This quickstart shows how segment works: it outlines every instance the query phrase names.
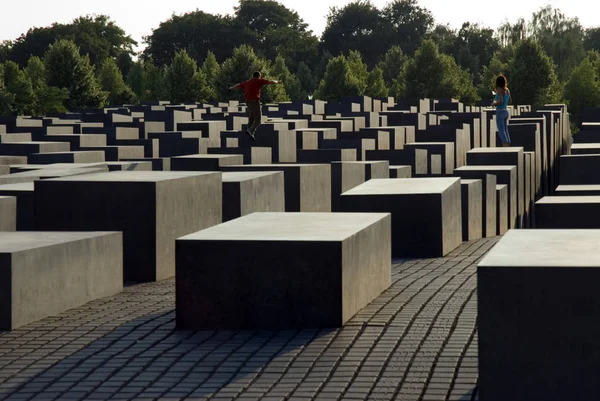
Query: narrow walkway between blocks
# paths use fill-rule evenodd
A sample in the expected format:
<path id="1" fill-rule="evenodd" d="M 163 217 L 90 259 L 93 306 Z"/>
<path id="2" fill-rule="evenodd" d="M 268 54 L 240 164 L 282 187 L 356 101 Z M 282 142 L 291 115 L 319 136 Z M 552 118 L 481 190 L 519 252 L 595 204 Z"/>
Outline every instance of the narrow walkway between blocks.
<path id="1" fill-rule="evenodd" d="M 353 318 L 343 329 L 286 331 L 194 332 L 175 330 L 174 280 L 128 287 L 119 295 L 90 303 L 52 318 L 48 318 L 14 331 L 0 333 L 0 400 L 237 400 L 388 400 L 423 401 L 473 400 L 477 398 L 476 264 L 496 242 L 496 238 L 465 243 L 446 258 L 394 261 L 392 287 Z"/>

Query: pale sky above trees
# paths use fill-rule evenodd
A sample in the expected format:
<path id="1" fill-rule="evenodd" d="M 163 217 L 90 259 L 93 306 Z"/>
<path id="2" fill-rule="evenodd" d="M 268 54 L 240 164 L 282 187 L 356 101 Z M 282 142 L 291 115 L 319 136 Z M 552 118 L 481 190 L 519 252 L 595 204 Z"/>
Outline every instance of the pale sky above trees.
<path id="1" fill-rule="evenodd" d="M 168 19 L 172 13 L 180 14 L 197 9 L 211 13 L 230 14 L 239 0 L 178 0 L 172 1 L 124 0 L 102 0 L 98 1 L 68 0 L 49 1 L 45 0 L 30 0 L 28 1 L 4 1 L 0 27 L 0 40 L 13 40 L 33 26 L 47 26 L 54 22 L 66 23 L 81 15 L 88 14 L 103 14 L 108 15 L 140 44 L 138 49 L 142 48 L 142 37 L 150 34 L 152 29 L 158 27 L 159 23 Z M 587 0 L 502 0 L 498 1 L 484 0 L 418 0 L 420 5 L 432 11 L 437 23 L 448 23 L 454 28 L 459 28 L 464 21 L 477 22 L 495 29 L 506 19 L 513 23 L 520 16 L 528 20 L 533 12 L 547 4 L 559 9 L 569 17 L 578 17 L 584 27 L 600 25 L 598 14 L 600 7 Z M 350 2 L 349 0 L 278 0 L 283 4 L 299 13 L 315 34 L 320 35 L 326 24 L 326 16 L 331 6 L 342 6 Z M 372 0 L 373 4 L 380 7 L 386 4 L 389 0 Z"/>

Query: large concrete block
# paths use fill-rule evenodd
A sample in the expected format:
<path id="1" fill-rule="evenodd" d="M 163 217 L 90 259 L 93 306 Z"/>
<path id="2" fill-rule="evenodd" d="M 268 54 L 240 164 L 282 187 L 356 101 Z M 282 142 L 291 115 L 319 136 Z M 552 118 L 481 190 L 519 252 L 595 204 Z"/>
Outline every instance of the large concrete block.
<path id="1" fill-rule="evenodd" d="M 365 181 L 372 179 L 389 178 L 389 161 L 357 161 L 355 162 L 349 162 L 351 163 L 362 164 L 365 168 Z"/>
<path id="2" fill-rule="evenodd" d="M 536 202 L 536 228 L 545 229 L 591 229 L 600 228 L 600 195 L 588 195 L 586 196 L 548 196 L 543 198 Z"/>
<path id="3" fill-rule="evenodd" d="M 395 257 L 440 257 L 446 255 L 462 243 L 461 190 L 460 178 L 413 178 L 409 179 L 373 179 L 341 195 L 341 210 L 345 212 L 383 212 L 392 214 L 392 252 Z"/>
<path id="4" fill-rule="evenodd" d="M 555 196 L 600 196 L 600 185 L 559 185 L 555 191 Z"/>
<path id="5" fill-rule="evenodd" d="M 455 170 L 455 174 L 461 174 L 466 171 L 474 172 L 478 171 L 481 173 L 492 174 L 496 176 L 497 180 L 497 184 L 506 184 L 508 192 L 509 224 L 509 228 L 516 228 L 518 220 L 517 205 L 517 166 L 485 166 L 465 166 Z"/>
<path id="6" fill-rule="evenodd" d="M 171 277 L 175 274 L 175 238 L 221 223 L 222 215 L 222 184 L 220 172 L 115 171 L 115 172 L 35 181 L 35 230 L 52 231 L 122 231 L 124 244 L 124 277 L 126 281 L 142 282 L 159 280 Z"/>
<path id="7" fill-rule="evenodd" d="M 526 195 L 525 186 L 526 181 L 525 176 L 526 171 L 525 166 L 524 152 L 522 147 L 501 147 L 497 148 L 476 148 L 467 152 L 467 165 L 494 165 L 517 166 L 517 220 L 515 228 L 520 228 L 524 227 L 526 210 L 525 212 Z"/>
<path id="8" fill-rule="evenodd" d="M 331 165 L 331 183 L 332 187 L 331 194 L 331 210 L 334 212 L 340 212 L 340 200 L 341 194 L 365 182 L 365 170 L 364 165 L 348 162 L 333 162 Z"/>
<path id="9" fill-rule="evenodd" d="M 483 188 L 481 180 L 461 180 L 461 194 L 462 216 L 462 225 L 463 241 L 469 241 L 481 239 L 483 235 L 483 227 L 482 223 L 483 213 Z"/>
<path id="10" fill-rule="evenodd" d="M 485 238 L 495 237 L 497 232 L 497 194 L 496 190 L 497 182 L 497 178 L 495 175 L 477 170 L 464 169 L 464 167 L 455 170 L 455 175 L 463 179 L 478 179 L 482 180 L 482 187 L 483 191 L 482 196 L 482 211 L 483 215 L 482 222 L 482 231 Z"/>
<path id="11" fill-rule="evenodd" d="M 30 164 L 41 164 L 64 163 L 100 163 L 105 161 L 105 154 L 101 151 L 91 151 L 86 151 L 55 152 L 40 153 L 36 153 L 28 155 L 28 160 Z"/>
<path id="12" fill-rule="evenodd" d="M 0 232 L 16 231 L 17 223 L 17 201 L 16 197 L 10 196 L 0 196 Z"/>
<path id="13" fill-rule="evenodd" d="M 178 328 L 195 330 L 206 329 L 276 329 L 340 327 L 391 285 L 391 227 L 389 214 L 287 213 L 255 213 L 208 229 L 177 239 L 176 316 Z"/>
<path id="14" fill-rule="evenodd" d="M 36 232 L 0 232 L 0 330 L 12 330 L 45 317 L 55 315 L 93 300 L 119 293 L 123 288 L 123 253 L 121 233 L 93 232 L 80 233 Z"/>
<path id="15" fill-rule="evenodd" d="M 193 155 L 180 156 L 171 158 L 171 171 L 220 171 L 220 166 L 231 165 L 236 165 L 243 164 L 243 156 L 239 154 L 222 155 L 216 154 L 199 154 Z"/>
<path id="16" fill-rule="evenodd" d="M 533 400 L 556 401 L 583 401 L 600 399 L 600 383 L 597 379 L 597 373 L 600 369 L 600 356 L 596 350 L 600 347 L 600 298 L 597 284 L 600 279 L 600 256 L 598 252 L 600 230 L 512 230 L 507 233 L 484 258 L 478 266 L 478 314 L 479 400 L 484 401 L 529 401 Z"/>
<path id="17" fill-rule="evenodd" d="M 252 165 L 223 166 L 221 170 L 225 172 L 232 171 L 284 171 L 285 193 L 285 211 L 290 212 L 331 212 L 331 164 L 268 164 L 262 165 L 254 164 Z"/>
<path id="18" fill-rule="evenodd" d="M 508 209 L 508 189 L 506 184 L 496 186 L 497 212 L 497 235 L 501 236 L 505 234 L 508 230 L 508 222 L 509 218 Z"/>
<path id="19" fill-rule="evenodd" d="M 34 228 L 34 182 L 28 182 L 26 183 L 10 184 L 0 185 L 0 196 L 5 197 L 14 197 L 16 200 L 16 231 L 32 231 Z M 7 230 L 11 232 L 15 230 Z M 0 230 L 1 231 L 8 231 L 6 230 Z"/>
<path id="20" fill-rule="evenodd" d="M 430 163 L 428 175 L 437 174 L 451 175 L 455 167 L 455 154 L 454 143 L 450 142 L 416 142 L 414 143 L 409 143 L 405 144 L 405 149 L 423 149 L 427 150 L 430 157 L 434 155 L 439 156 L 441 166 L 441 171 L 438 173 L 433 171 L 431 163 Z"/>
<path id="21" fill-rule="evenodd" d="M 223 213 L 223 222 L 231 220 L 256 212 L 285 212 L 284 174 L 280 171 L 266 172 L 258 172 L 250 171 L 248 172 L 227 172 L 222 174 L 223 190 L 223 205 L 222 209 Z"/>
<path id="22" fill-rule="evenodd" d="M 389 165 L 389 178 L 412 178 L 412 166 L 391 165 L 390 167 Z"/>
<path id="23" fill-rule="evenodd" d="M 600 154 L 584 154 L 580 155 L 561 155 L 559 162 L 559 169 L 560 173 L 559 180 L 559 185 L 600 185 L 600 174 L 597 173 L 600 171 Z"/>

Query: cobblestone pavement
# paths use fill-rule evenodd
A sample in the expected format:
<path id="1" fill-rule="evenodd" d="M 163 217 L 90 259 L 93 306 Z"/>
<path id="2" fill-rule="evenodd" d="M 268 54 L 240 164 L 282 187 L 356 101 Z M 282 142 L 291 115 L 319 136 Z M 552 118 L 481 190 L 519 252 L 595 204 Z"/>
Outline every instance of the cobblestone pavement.
<path id="1" fill-rule="evenodd" d="M 174 280 L 128 287 L 118 296 L 95 301 L 55 317 L 45 319 L 15 331 L 0 333 L 0 399 L 13 400 L 265 400 L 394 400 L 419 401 L 476 400 L 477 370 L 476 302 L 476 263 L 495 243 L 497 239 L 485 239 L 464 244 L 446 258 L 394 261 L 392 287 L 357 315 L 343 329 L 289 331 L 215 332 L 184 332 L 175 330 Z"/>

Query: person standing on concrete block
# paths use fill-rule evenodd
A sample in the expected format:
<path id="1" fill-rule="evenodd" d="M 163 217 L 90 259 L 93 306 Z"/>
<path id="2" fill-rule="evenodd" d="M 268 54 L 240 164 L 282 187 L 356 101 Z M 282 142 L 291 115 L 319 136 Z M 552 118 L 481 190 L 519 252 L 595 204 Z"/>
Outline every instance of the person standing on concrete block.
<path id="1" fill-rule="evenodd" d="M 260 98 L 261 90 L 264 85 L 274 84 L 278 84 L 279 82 L 275 80 L 270 80 L 262 79 L 260 72 L 254 72 L 253 78 L 244 82 L 235 85 L 229 88 L 231 90 L 240 88 L 245 91 L 245 101 L 248 109 L 249 117 L 248 127 L 245 132 L 251 140 L 255 140 L 255 134 L 256 130 L 261 123 L 262 114 L 261 109 Z"/>
<path id="2" fill-rule="evenodd" d="M 498 130 L 498 135 L 499 135 L 504 147 L 509 147 L 511 142 L 508 130 L 508 124 L 509 114 L 507 107 L 510 97 L 510 92 L 507 86 L 507 80 L 505 76 L 501 74 L 496 78 L 495 99 L 491 106 L 496 106 L 496 122 Z"/>

